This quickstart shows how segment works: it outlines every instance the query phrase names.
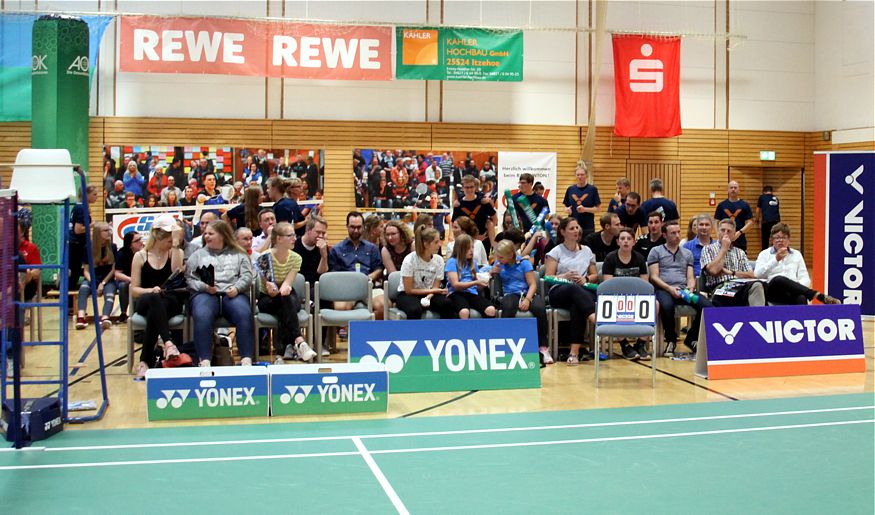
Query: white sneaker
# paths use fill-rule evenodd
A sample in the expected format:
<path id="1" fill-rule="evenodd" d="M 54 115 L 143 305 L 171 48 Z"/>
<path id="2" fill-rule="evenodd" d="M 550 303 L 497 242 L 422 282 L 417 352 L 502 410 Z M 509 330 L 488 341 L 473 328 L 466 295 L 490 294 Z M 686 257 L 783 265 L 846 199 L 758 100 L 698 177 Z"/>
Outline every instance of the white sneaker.
<path id="1" fill-rule="evenodd" d="M 7 359 L 6 375 L 5 376 L 6 378 L 11 380 L 13 376 L 14 371 L 13 370 L 13 364 L 12 359 Z"/>
<path id="2" fill-rule="evenodd" d="M 201 360 L 198 365 L 200 367 L 210 367 L 211 365 L 211 364 L 210 360 L 204 359 L 205 360 Z"/>
<path id="3" fill-rule="evenodd" d="M 285 363 L 283 356 L 281 356 L 277 355 L 275 358 L 274 365 L 284 365 Z"/>
<path id="4" fill-rule="evenodd" d="M 300 359 L 306 362 L 313 361 L 317 356 L 316 352 L 303 340 L 295 345 L 296 350 L 298 355 Z"/>
<path id="5" fill-rule="evenodd" d="M 550 352 L 549 348 L 544 348 L 540 349 L 540 353 L 542 354 L 544 364 L 553 364 L 554 360 Z"/>
<path id="6" fill-rule="evenodd" d="M 293 345 L 292 344 L 288 344 L 285 349 L 282 359 L 289 360 L 294 360 L 296 356 L 295 353 L 295 349 Z"/>
<path id="7" fill-rule="evenodd" d="M 321 354 L 322 357 L 330 357 L 330 352 L 327 346 L 323 346 Z"/>
<path id="8" fill-rule="evenodd" d="M 248 357 L 245 357 L 241 359 L 241 363 L 239 364 L 242 366 L 252 366 L 252 359 Z"/>

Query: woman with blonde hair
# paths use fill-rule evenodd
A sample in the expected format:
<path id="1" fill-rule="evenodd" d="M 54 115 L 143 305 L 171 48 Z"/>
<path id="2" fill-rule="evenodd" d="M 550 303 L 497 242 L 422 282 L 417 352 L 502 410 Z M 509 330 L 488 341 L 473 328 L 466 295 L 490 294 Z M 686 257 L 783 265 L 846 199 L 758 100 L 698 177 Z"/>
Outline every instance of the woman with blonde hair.
<path id="1" fill-rule="evenodd" d="M 112 312 L 117 288 L 117 284 L 115 280 L 115 256 L 118 251 L 116 246 L 112 241 L 112 227 L 107 222 L 95 222 L 92 227 L 92 253 L 95 278 L 98 282 L 97 287 L 97 296 L 105 298 L 99 325 L 104 329 L 108 329 L 111 325 L 110 316 Z M 77 303 L 76 329 L 83 329 L 87 326 L 86 319 L 86 308 L 91 295 L 91 276 L 89 266 L 84 266 L 83 271 L 83 281 L 79 288 Z M 95 312 L 95 321 L 98 316 Z"/>
<path id="2" fill-rule="evenodd" d="M 385 245 L 381 251 L 382 260 L 387 274 L 400 270 L 402 264 L 405 257 L 413 251 L 413 237 L 410 229 L 402 220 L 390 220 L 384 227 L 384 235 Z"/>
<path id="3" fill-rule="evenodd" d="M 446 270 L 450 292 L 449 296 L 460 319 L 468 319 L 472 310 L 479 312 L 483 317 L 495 317 L 496 309 L 487 299 L 479 294 L 480 290 L 488 287 L 488 281 L 482 280 L 477 277 L 477 264 L 474 258 L 474 247 L 471 241 L 478 241 L 465 234 L 461 234 L 455 242 L 452 257 L 447 261 Z"/>
<path id="4" fill-rule="evenodd" d="M 548 333 L 549 329 L 546 312 L 545 302 L 537 292 L 538 279 L 531 263 L 528 259 L 517 255 L 514 243 L 510 240 L 502 240 L 497 243 L 494 253 L 496 259 L 493 267 L 489 272 L 494 275 L 498 275 L 501 280 L 503 293 L 501 300 L 501 318 L 514 318 L 519 311 L 529 311 L 536 317 L 541 357 L 544 364 L 550 364 L 554 362 L 549 350 Z"/>
<path id="5" fill-rule="evenodd" d="M 448 289 L 440 287 L 444 277 L 444 261 L 438 253 L 441 243 L 438 232 L 434 229 L 421 224 L 417 229 L 415 235 L 415 251 L 407 255 L 402 262 L 401 271 L 402 280 L 398 289 L 397 307 L 404 312 L 409 320 L 422 318 L 423 309 L 430 309 L 438 313 L 441 318 L 454 318 L 454 306 L 447 296 Z"/>
<path id="6" fill-rule="evenodd" d="M 292 359 L 296 353 L 303 361 L 312 361 L 317 355 L 301 335 L 298 319 L 298 313 L 301 308 L 301 302 L 293 288 L 295 278 L 301 267 L 302 257 L 293 250 L 296 238 L 292 225 L 282 221 L 274 226 L 271 233 L 271 248 L 256 259 L 254 264 L 259 276 L 259 293 L 258 304 L 259 310 L 273 315 L 277 318 L 278 324 L 274 340 L 275 364 L 283 364 L 284 359 Z"/>
<path id="7" fill-rule="evenodd" d="M 181 273 L 184 266 L 184 258 L 183 251 L 173 246 L 174 232 L 181 233 L 182 229 L 176 223 L 171 214 L 161 214 L 153 222 L 145 248 L 137 252 L 132 259 L 130 292 L 132 298 L 136 299 L 135 312 L 145 318 L 144 341 L 139 362 L 136 369 L 136 377 L 144 377 L 148 369 L 157 365 L 156 348 L 161 347 L 164 359 L 175 360 L 180 358 L 180 352 L 173 343 L 168 322 L 172 317 L 182 313 L 185 293 L 164 288 L 168 279 L 174 272 Z"/>
<path id="8" fill-rule="evenodd" d="M 214 322 L 219 316 L 223 316 L 236 327 L 236 338 L 242 366 L 251 366 L 254 357 L 253 338 L 253 320 L 248 293 L 253 279 L 253 269 L 249 256 L 237 243 L 228 224 L 218 219 L 209 224 L 203 234 L 203 247 L 192 254 L 186 264 L 186 276 L 188 287 L 192 294 L 191 305 L 194 328 L 194 340 L 199 360 L 199 366 L 208 367 L 212 356 L 212 339 Z"/>

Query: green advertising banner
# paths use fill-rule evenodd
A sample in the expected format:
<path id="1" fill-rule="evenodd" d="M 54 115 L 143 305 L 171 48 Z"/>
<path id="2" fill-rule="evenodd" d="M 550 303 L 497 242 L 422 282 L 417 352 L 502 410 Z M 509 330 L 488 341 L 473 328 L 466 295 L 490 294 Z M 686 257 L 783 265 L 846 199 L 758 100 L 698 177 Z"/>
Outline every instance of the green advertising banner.
<path id="1" fill-rule="evenodd" d="M 62 148 L 69 150 L 73 162 L 87 169 L 89 134 L 89 30 L 85 21 L 68 17 L 42 16 L 32 26 L 32 146 L 37 149 Z M 60 263 L 59 212 L 56 206 L 33 206 L 33 218 L 32 239 L 41 249 L 42 261 L 47 264 Z M 57 279 L 51 270 L 43 270 L 43 282 L 54 283 Z M 77 285 L 69 285 L 73 290 Z"/>
<path id="2" fill-rule="evenodd" d="M 474 81 L 503 81 L 518 82 L 523 80 L 523 31 L 506 31 L 460 28 L 410 28 L 396 27 L 396 80 L 451 80 Z"/>

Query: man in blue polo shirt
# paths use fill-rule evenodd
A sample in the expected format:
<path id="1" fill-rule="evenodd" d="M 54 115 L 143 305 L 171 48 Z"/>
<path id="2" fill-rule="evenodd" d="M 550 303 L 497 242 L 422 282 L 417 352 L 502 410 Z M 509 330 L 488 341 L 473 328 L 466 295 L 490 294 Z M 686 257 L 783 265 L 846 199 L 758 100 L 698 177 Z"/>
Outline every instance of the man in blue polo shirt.
<path id="1" fill-rule="evenodd" d="M 595 232 L 594 217 L 594 213 L 598 212 L 601 205 L 598 189 L 593 185 L 588 183 L 588 171 L 585 162 L 579 162 L 575 174 L 577 184 L 569 186 L 565 194 L 562 205 L 566 206 L 566 212 L 577 220 L 581 228 L 581 238 Z"/>
<path id="2" fill-rule="evenodd" d="M 640 209 L 646 214 L 656 211 L 661 213 L 664 221 L 675 220 L 679 220 L 679 214 L 675 203 L 664 196 L 663 192 L 664 188 L 663 182 L 660 178 L 655 178 L 650 181 L 649 185 L 651 198 L 641 204 Z"/>
<path id="3" fill-rule="evenodd" d="M 383 277 L 383 265 L 379 249 L 376 245 L 362 238 L 364 225 L 362 214 L 356 211 L 347 213 L 346 224 L 348 232 L 348 238 L 333 246 L 329 254 L 329 271 L 353 271 L 363 273 L 369 277 L 371 281 L 376 282 Z M 382 319 L 383 309 L 383 296 L 381 291 L 375 290 L 373 301 L 374 312 L 378 320 Z"/>
<path id="4" fill-rule="evenodd" d="M 701 265 L 700 261 L 701 257 L 702 249 L 714 242 L 712 235 L 712 221 L 711 216 L 705 213 L 701 213 L 695 218 L 694 225 L 697 237 L 687 242 L 682 246 L 692 253 L 694 261 L 694 273 L 696 277 L 701 276 Z"/>

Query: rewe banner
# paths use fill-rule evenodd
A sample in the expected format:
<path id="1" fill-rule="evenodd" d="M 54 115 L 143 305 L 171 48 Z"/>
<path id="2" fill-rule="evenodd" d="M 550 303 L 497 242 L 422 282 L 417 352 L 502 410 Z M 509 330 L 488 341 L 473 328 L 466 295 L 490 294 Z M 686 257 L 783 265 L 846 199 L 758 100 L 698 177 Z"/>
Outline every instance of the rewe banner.
<path id="1" fill-rule="evenodd" d="M 702 324 L 705 346 L 700 337 L 696 373 L 710 379 L 715 379 L 862 372 L 866 370 L 861 321 L 859 305 L 808 305 L 723 308 L 709 308 L 704 310 Z"/>
<path id="2" fill-rule="evenodd" d="M 540 373 L 536 324 L 535 319 L 479 319 L 475 320 L 424 320 L 351 322 L 349 332 L 349 358 L 351 363 L 384 363 L 390 375 L 390 392 L 460 391 L 465 390 L 531 388 L 540 387 Z"/>
<path id="3" fill-rule="evenodd" d="M 176 73 L 260 76 L 284 78 L 345 80 L 392 80 L 392 28 L 375 26 L 344 26 L 265 21 L 209 18 L 168 18 L 152 16 L 123 16 L 120 20 L 119 66 L 121 72 Z"/>

